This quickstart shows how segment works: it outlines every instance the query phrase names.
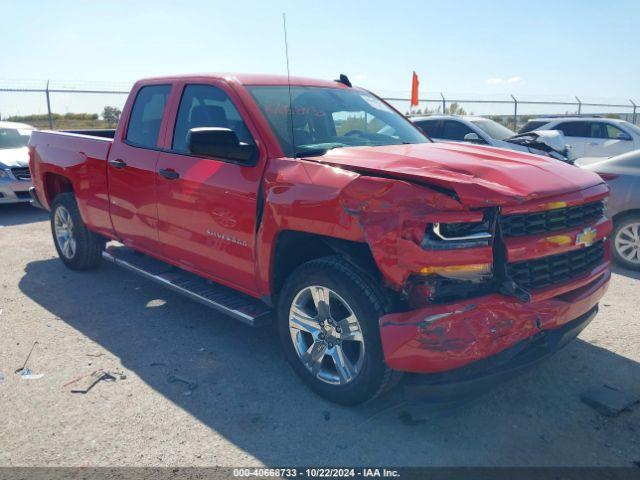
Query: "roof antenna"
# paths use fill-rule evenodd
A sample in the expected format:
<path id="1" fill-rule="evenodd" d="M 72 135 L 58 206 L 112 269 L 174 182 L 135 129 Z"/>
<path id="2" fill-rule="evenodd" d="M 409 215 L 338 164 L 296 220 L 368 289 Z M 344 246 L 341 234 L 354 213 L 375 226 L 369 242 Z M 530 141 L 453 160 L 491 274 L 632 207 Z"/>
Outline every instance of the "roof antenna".
<path id="1" fill-rule="evenodd" d="M 286 13 L 282 12 L 283 20 L 283 26 L 284 36 L 285 50 L 287 73 L 287 78 L 289 101 L 289 114 L 291 141 L 292 152 L 294 159 L 296 156 L 296 150 L 294 138 L 293 114 L 292 99 L 291 85 L 290 74 L 289 57 L 288 50 L 287 31 L 286 18 Z"/>

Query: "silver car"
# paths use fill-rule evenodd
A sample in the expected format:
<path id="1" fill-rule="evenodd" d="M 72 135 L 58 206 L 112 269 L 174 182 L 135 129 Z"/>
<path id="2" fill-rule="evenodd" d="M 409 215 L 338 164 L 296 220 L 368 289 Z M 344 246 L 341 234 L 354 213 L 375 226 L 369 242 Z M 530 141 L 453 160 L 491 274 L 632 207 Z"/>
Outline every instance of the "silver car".
<path id="1" fill-rule="evenodd" d="M 598 173 L 610 186 L 611 194 L 608 203 L 608 212 L 614 223 L 614 230 L 612 236 L 613 259 L 621 265 L 631 269 L 640 270 L 640 149 L 617 156 L 608 158 L 583 158 L 576 161 L 575 165 Z"/>
<path id="2" fill-rule="evenodd" d="M 33 127 L 25 124 L 9 122 L 0 122 L 0 204 L 26 202 L 30 201 L 29 189 L 32 185 L 28 164 L 28 150 L 27 146 Z"/>

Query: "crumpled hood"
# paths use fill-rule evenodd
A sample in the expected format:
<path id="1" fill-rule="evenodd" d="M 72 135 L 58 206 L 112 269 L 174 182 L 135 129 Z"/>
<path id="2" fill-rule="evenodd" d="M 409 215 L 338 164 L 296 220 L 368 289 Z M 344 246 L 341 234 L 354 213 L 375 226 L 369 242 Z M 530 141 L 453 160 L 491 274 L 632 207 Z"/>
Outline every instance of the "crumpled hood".
<path id="1" fill-rule="evenodd" d="M 18 167 L 24 167 L 28 166 L 29 156 L 27 147 L 19 147 L 21 148 L 4 149 L 0 149 L 0 169 Z"/>
<path id="2" fill-rule="evenodd" d="M 595 174 L 551 158 L 516 151 L 483 146 L 443 142 L 405 145 L 395 145 L 376 147 L 355 147 L 334 149 L 319 157 L 312 157 L 307 159 L 367 174 L 401 179 L 454 190 L 461 202 L 469 207 L 516 204 L 539 198 L 543 198 L 581 190 L 604 182 Z"/>

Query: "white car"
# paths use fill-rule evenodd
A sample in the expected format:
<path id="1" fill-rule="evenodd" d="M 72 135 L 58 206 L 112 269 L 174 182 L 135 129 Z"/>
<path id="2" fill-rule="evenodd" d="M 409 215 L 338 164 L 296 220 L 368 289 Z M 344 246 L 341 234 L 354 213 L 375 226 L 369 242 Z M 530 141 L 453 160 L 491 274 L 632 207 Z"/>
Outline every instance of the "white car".
<path id="1" fill-rule="evenodd" d="M 607 157 L 619 155 L 633 150 L 640 149 L 640 128 L 624 120 L 593 117 L 542 117 L 529 120 L 518 132 L 523 133 L 535 130 L 558 130 L 563 132 L 567 143 L 571 148 L 571 154 L 573 158 L 592 157 Z"/>
<path id="2" fill-rule="evenodd" d="M 440 115 L 410 117 L 411 121 L 436 142 L 443 141 L 466 142 L 488 145 L 495 147 L 527 152 L 542 155 L 547 155 L 544 151 L 517 143 L 506 141 L 516 135 L 514 131 L 490 119 L 476 116 Z"/>
<path id="3" fill-rule="evenodd" d="M 32 185 L 28 164 L 29 159 L 27 146 L 29 141 L 30 135 L 34 128 L 26 124 L 0 121 L 0 204 L 26 202 L 31 201 L 29 189 Z"/>

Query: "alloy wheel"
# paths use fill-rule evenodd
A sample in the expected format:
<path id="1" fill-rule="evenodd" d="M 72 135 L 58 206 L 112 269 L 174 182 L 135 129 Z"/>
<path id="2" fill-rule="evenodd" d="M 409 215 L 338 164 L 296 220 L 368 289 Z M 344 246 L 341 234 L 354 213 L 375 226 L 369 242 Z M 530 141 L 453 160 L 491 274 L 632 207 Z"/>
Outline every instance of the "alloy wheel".
<path id="1" fill-rule="evenodd" d="M 630 223 L 619 229 L 614 240 L 614 244 L 617 252 L 623 259 L 631 263 L 640 265 L 640 222 L 633 222 L 635 223 Z"/>
<path id="2" fill-rule="evenodd" d="M 363 367 L 365 351 L 364 339 L 360 323 L 352 309 L 342 297 L 332 290 L 326 287 L 314 285 L 302 289 L 295 297 L 290 308 L 289 317 L 289 329 L 294 348 L 300 360 L 310 373 L 323 382 L 335 385 L 344 385 L 354 380 Z"/>
<path id="3" fill-rule="evenodd" d="M 68 259 L 72 259 L 76 252 L 76 241 L 73 234 L 73 221 L 69 212 L 65 207 L 60 205 L 56 210 L 54 216 L 54 227 L 56 242 L 62 254 Z"/>

